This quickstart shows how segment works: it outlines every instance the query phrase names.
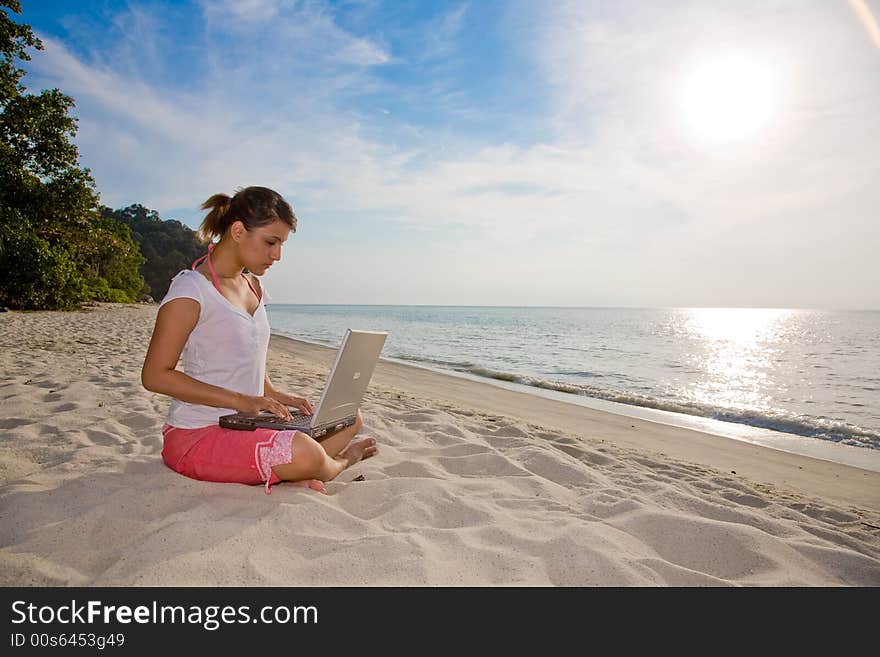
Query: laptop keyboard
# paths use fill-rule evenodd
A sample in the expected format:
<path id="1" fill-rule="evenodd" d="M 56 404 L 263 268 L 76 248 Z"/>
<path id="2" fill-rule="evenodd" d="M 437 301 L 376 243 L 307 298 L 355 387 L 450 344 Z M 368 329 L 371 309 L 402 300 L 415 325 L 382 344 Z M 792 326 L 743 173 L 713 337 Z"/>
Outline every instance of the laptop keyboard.
<path id="1" fill-rule="evenodd" d="M 312 416 L 301 413 L 294 413 L 292 419 L 284 422 L 289 425 L 297 427 L 309 427 L 310 425 Z"/>

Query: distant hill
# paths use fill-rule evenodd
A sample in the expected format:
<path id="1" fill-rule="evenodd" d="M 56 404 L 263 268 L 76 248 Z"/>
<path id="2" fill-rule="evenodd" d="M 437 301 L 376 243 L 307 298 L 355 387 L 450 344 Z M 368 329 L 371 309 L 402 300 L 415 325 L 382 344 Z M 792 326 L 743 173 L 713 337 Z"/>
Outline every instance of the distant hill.
<path id="1" fill-rule="evenodd" d="M 205 253 L 206 247 L 197 240 L 195 231 L 176 220 L 162 220 L 157 212 L 136 203 L 123 209 L 114 210 L 105 206 L 101 208 L 102 217 L 112 218 L 128 226 L 134 241 L 138 243 L 141 253 L 147 261 L 139 269 L 149 289 L 148 293 L 157 302 L 163 298 L 167 292 L 171 280 L 180 270 L 189 268 L 194 260 Z"/>

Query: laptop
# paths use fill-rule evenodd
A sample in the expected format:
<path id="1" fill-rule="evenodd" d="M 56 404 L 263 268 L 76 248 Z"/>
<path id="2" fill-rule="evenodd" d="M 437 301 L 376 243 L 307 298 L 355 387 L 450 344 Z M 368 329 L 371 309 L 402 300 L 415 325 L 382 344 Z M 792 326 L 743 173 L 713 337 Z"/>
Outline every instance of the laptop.
<path id="1" fill-rule="evenodd" d="M 387 332 L 377 332 L 348 329 L 339 348 L 332 368 L 319 401 L 312 415 L 307 415 L 298 410 L 291 409 L 294 414 L 292 420 L 285 420 L 266 411 L 258 414 L 238 413 L 221 416 L 218 421 L 221 427 L 243 430 L 253 430 L 260 428 L 301 431 L 318 440 L 355 423 L 356 415 L 387 337 Z"/>

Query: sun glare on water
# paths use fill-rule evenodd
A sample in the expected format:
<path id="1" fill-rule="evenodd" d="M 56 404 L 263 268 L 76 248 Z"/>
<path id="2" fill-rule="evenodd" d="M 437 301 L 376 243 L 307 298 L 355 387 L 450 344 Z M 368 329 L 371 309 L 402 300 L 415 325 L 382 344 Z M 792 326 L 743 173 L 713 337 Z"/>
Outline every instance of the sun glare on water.
<path id="1" fill-rule="evenodd" d="M 758 61 L 743 55 L 734 54 L 705 61 L 686 78 L 682 87 L 680 99 L 686 124 L 695 137 L 704 143 L 719 144 L 740 141 L 754 136 L 764 127 L 772 116 L 777 104 L 776 81 L 772 71 Z"/>
<path id="2" fill-rule="evenodd" d="M 773 403 L 768 391 L 766 378 L 771 368 L 771 361 L 782 346 L 788 325 L 796 315 L 796 311 L 780 309 L 744 308 L 697 308 L 686 311 L 684 328 L 698 346 L 689 355 L 689 365 L 707 375 L 689 391 L 694 401 L 715 406 L 720 403 L 732 408 L 766 408 Z"/>

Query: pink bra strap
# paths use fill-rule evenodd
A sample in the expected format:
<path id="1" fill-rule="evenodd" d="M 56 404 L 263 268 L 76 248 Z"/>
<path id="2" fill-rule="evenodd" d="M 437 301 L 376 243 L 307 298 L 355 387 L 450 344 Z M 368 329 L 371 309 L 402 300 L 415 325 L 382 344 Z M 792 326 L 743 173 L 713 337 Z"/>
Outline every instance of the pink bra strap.
<path id="1" fill-rule="evenodd" d="M 240 274 L 245 278 L 245 280 L 253 293 L 254 293 L 258 300 L 258 302 L 261 298 L 261 297 L 254 288 L 247 276 L 246 277 L 244 273 Z"/>
<path id="2" fill-rule="evenodd" d="M 206 260 L 208 265 L 214 287 L 222 294 L 219 283 L 219 279 L 213 267 L 210 257 L 215 245 L 212 243 L 207 246 L 207 254 L 199 258 L 191 264 L 194 271 L 198 265 L 202 260 Z"/>
<path id="3" fill-rule="evenodd" d="M 211 275 L 212 282 L 217 291 L 222 294 L 219 283 L 219 279 L 213 267 L 210 256 L 214 249 L 215 245 L 212 243 L 207 246 L 207 254 L 195 260 L 192 264 L 191 270 L 195 270 L 198 265 L 204 260 L 206 261 Z M 254 288 L 247 276 L 242 272 L 241 276 L 243 277 L 251 290 L 260 301 L 261 297 Z"/>

